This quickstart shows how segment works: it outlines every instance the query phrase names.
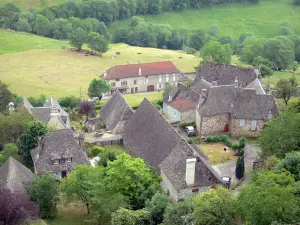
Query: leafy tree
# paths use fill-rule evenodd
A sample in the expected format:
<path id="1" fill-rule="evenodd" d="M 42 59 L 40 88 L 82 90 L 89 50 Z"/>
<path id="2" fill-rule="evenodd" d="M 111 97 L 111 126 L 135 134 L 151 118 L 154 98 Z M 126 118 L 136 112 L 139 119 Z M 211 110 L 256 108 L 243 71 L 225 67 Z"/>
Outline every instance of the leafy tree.
<path id="1" fill-rule="evenodd" d="M 174 85 L 170 85 L 172 84 L 167 83 L 164 88 L 163 94 L 163 98 L 164 97 L 168 96 L 171 90 L 177 87 Z"/>
<path id="2" fill-rule="evenodd" d="M 293 186 L 295 183 L 293 177 L 287 173 L 275 174 L 271 172 L 263 173 L 256 174 L 253 181 L 241 191 L 237 198 L 237 209 L 241 216 L 244 222 L 248 224 L 265 225 L 276 221 L 280 221 L 288 224 L 292 224 L 299 219 L 299 210 L 297 197 L 293 193 Z"/>
<path id="3" fill-rule="evenodd" d="M 169 204 L 166 209 L 164 215 L 163 225 L 181 225 L 186 223 L 185 218 L 191 218 L 194 216 L 192 215 L 194 208 L 194 202 L 190 200 L 192 199 L 188 199 L 183 201 L 172 204 Z"/>
<path id="4" fill-rule="evenodd" d="M 125 43 L 129 44 L 129 38 L 130 40 L 129 34 L 129 30 L 127 29 L 119 28 L 121 29 L 117 29 L 113 37 L 113 42 L 116 43 Z"/>
<path id="5" fill-rule="evenodd" d="M 12 92 L 8 89 L 8 86 L 0 81 L 0 113 L 4 112 L 8 109 L 8 105 L 11 101 L 12 103 L 14 99 Z"/>
<path id="6" fill-rule="evenodd" d="M 25 132 L 25 133 L 22 134 L 18 143 L 19 148 L 23 156 L 25 163 L 26 164 L 27 164 L 32 161 L 31 155 L 30 152 L 33 149 L 38 146 L 38 138 L 40 138 L 44 136 L 47 132 L 48 131 L 47 127 L 43 122 L 39 121 L 31 121 L 30 123 L 29 121 L 28 127 Z"/>
<path id="7" fill-rule="evenodd" d="M 170 203 L 171 205 L 171 199 L 167 196 L 163 194 L 157 193 L 151 198 L 151 200 L 146 201 L 146 205 L 145 209 L 151 214 L 152 220 L 155 224 L 161 224 L 163 221 L 163 216 L 166 208 Z"/>
<path id="8" fill-rule="evenodd" d="M 234 203 L 234 199 L 232 194 L 226 189 L 220 187 L 215 190 L 211 190 L 203 193 L 197 197 L 195 204 L 195 209 L 193 214 L 195 219 L 195 225 L 213 225 L 217 224 L 222 225 L 226 225 L 235 224 Z"/>
<path id="9" fill-rule="evenodd" d="M 293 4 L 298 5 L 300 5 L 300 0 L 293 0 Z"/>
<path id="10" fill-rule="evenodd" d="M 168 25 L 157 25 L 154 27 L 154 31 L 156 35 L 157 47 L 159 48 L 163 48 L 161 47 L 166 46 L 170 39 L 172 35 L 172 27 Z"/>
<path id="11" fill-rule="evenodd" d="M 208 30 L 208 34 L 214 37 L 218 37 L 220 33 L 220 31 L 221 31 L 219 26 L 215 24 L 214 24 L 210 25 L 210 26 Z"/>
<path id="12" fill-rule="evenodd" d="M 101 166 L 107 167 L 108 161 L 112 161 L 111 162 L 117 159 L 117 155 L 116 152 L 114 152 L 110 150 L 105 149 L 103 150 L 99 153 L 99 155 L 100 159 L 98 163 L 98 165 L 103 165 Z"/>
<path id="13" fill-rule="evenodd" d="M 151 224 L 151 216 L 149 212 L 145 210 L 142 209 L 137 211 L 125 209 L 126 208 L 122 208 L 117 211 L 113 213 L 112 214 L 111 224 L 114 225 L 147 225 Z"/>
<path id="14" fill-rule="evenodd" d="M 48 36 L 50 33 L 51 28 L 51 24 L 49 20 L 44 16 L 40 14 L 38 14 L 37 17 L 35 25 L 33 30 L 39 35 L 44 36 Z"/>
<path id="15" fill-rule="evenodd" d="M 105 79 L 101 78 L 97 79 L 96 78 L 91 81 L 91 82 L 88 89 L 88 93 L 89 97 L 99 97 L 99 99 L 101 99 L 103 94 L 109 92 L 111 88 L 107 81 Z"/>
<path id="16" fill-rule="evenodd" d="M 188 0 L 171 0 L 170 2 L 170 6 L 171 5 L 173 10 L 177 11 L 181 11 L 187 8 L 188 4 Z"/>
<path id="17" fill-rule="evenodd" d="M 201 54 L 205 62 L 206 61 L 212 61 L 220 63 L 225 63 L 230 64 L 232 55 L 232 51 L 230 47 L 230 45 L 223 45 L 218 42 L 214 41 L 207 43 L 204 47 L 201 52 L 203 54 Z"/>
<path id="18" fill-rule="evenodd" d="M 82 49 L 82 45 L 87 41 L 87 35 L 86 30 L 85 32 L 82 28 L 78 28 L 70 34 L 70 45 L 76 48 L 80 51 Z"/>
<path id="19" fill-rule="evenodd" d="M 259 139 L 260 145 L 262 149 L 262 153 L 267 156 L 275 154 L 277 157 L 282 158 L 284 157 L 286 153 L 294 151 L 300 150 L 299 145 L 300 147 L 300 115 L 296 111 L 291 109 L 292 110 L 286 110 L 281 112 L 279 116 L 269 122 L 267 127 L 263 130 Z"/>
<path id="20" fill-rule="evenodd" d="M 40 95 L 40 97 L 38 98 L 30 97 L 27 99 L 31 104 L 33 107 L 42 107 L 46 101 L 46 96 L 44 95 Z"/>
<path id="21" fill-rule="evenodd" d="M 52 29 L 53 37 L 57 39 L 68 39 L 70 34 L 72 30 L 72 24 L 66 19 L 62 18 L 58 18 L 58 19 L 53 20 L 51 25 Z"/>
<path id="22" fill-rule="evenodd" d="M 236 163 L 235 174 L 235 175 L 237 179 L 240 179 L 244 177 L 244 171 L 245 167 L 244 162 L 244 157 L 239 157 Z"/>
<path id="23" fill-rule="evenodd" d="M 139 25 L 139 24 L 144 22 L 144 19 L 142 18 L 137 16 L 133 16 L 130 21 L 129 28 L 132 30 Z"/>
<path id="24" fill-rule="evenodd" d="M 133 30 L 132 45 L 143 47 L 156 47 L 156 38 L 155 34 L 153 30 L 149 25 L 145 23 L 141 23 Z"/>
<path id="25" fill-rule="evenodd" d="M 280 22 L 279 31 L 279 35 L 284 36 L 288 36 L 292 34 L 293 33 L 292 30 L 292 23 L 290 21 L 286 20 Z"/>
<path id="26" fill-rule="evenodd" d="M 47 173 L 42 176 L 36 176 L 35 178 L 29 187 L 28 191 L 32 200 L 36 202 L 39 208 L 39 214 L 41 218 L 52 218 L 55 216 L 56 212 L 56 206 L 58 202 L 58 184 L 55 177 L 48 173 Z"/>
<path id="27" fill-rule="evenodd" d="M 297 61 L 296 61 L 292 62 L 292 64 L 290 66 L 291 70 L 292 68 L 293 73 L 295 73 L 295 70 L 296 72 L 299 67 L 299 65 Z"/>
<path id="28" fill-rule="evenodd" d="M 148 9 L 148 4 L 147 0 L 136 0 L 136 12 L 138 15 L 142 15 L 147 13 Z"/>
<path id="29" fill-rule="evenodd" d="M 294 81 L 296 82 L 296 80 L 294 79 L 290 80 L 284 79 L 280 79 L 276 84 L 276 91 L 278 98 L 283 98 L 284 101 L 287 106 L 288 102 L 292 95 L 293 94 L 297 91 L 296 90 L 297 83 L 293 83 Z"/>
<path id="30" fill-rule="evenodd" d="M 207 40 L 207 35 L 205 31 L 206 30 L 200 29 L 195 31 L 189 36 L 188 45 L 188 46 L 197 50 L 200 50 L 205 44 Z"/>
<path id="31" fill-rule="evenodd" d="M 243 46 L 241 54 L 241 59 L 242 61 L 253 65 L 258 66 L 255 60 L 258 58 L 264 58 L 262 57 L 263 53 L 263 48 L 264 40 L 262 39 L 254 39 L 252 40 L 244 41 L 243 44 Z M 264 63 L 260 62 L 260 64 L 264 64 L 267 65 Z"/>
<path id="32" fill-rule="evenodd" d="M 192 78 L 188 78 L 184 83 L 185 86 L 190 87 L 192 85 L 193 81 L 193 79 Z"/>
<path id="33" fill-rule="evenodd" d="M 22 158 L 19 154 L 18 151 L 18 147 L 14 144 L 7 144 L 4 146 L 4 150 L 1 152 L 0 153 L 0 168 L 2 164 L 10 157 L 12 157 L 20 162 L 22 162 Z"/>
<path id="34" fill-rule="evenodd" d="M 88 120 L 89 115 L 93 114 L 94 112 L 94 104 L 91 102 L 87 101 L 83 101 L 79 104 L 78 109 L 78 111 L 80 115 L 84 115 L 86 116 L 86 120 Z"/>
<path id="35" fill-rule="evenodd" d="M 66 96 L 68 97 L 60 98 L 58 101 L 61 106 L 65 108 L 68 108 L 73 109 L 77 107 L 80 102 L 80 98 L 74 97 L 76 96 Z"/>
<path id="36" fill-rule="evenodd" d="M 3 8 L 0 8 L 0 21 L 3 20 L 4 28 L 13 29 L 15 29 L 15 25 L 18 21 L 21 10 L 15 3 L 11 2 L 4 4 Z"/>
<path id="37" fill-rule="evenodd" d="M 99 34 L 95 32 L 90 32 L 88 35 L 88 44 L 89 48 L 90 48 L 94 51 L 99 52 L 102 57 L 103 52 L 104 54 L 108 49 L 108 42 L 104 37 Z"/>
<path id="38" fill-rule="evenodd" d="M 271 76 L 273 74 L 273 70 L 270 68 L 264 65 L 261 65 L 260 68 L 261 75 L 262 77 L 267 76 Z"/>
<path id="39" fill-rule="evenodd" d="M 151 14 L 160 14 L 162 11 L 162 0 L 151 0 L 153 1 L 148 1 L 148 13 Z"/>
<path id="40" fill-rule="evenodd" d="M 278 168 L 281 170 L 285 170 L 289 172 L 294 175 L 295 180 L 298 181 L 300 180 L 300 152 L 291 152 L 286 154 L 284 159 L 279 163 Z"/>
<path id="41" fill-rule="evenodd" d="M 28 24 L 28 20 L 24 18 L 19 18 L 18 22 L 16 24 L 17 31 L 21 31 L 29 33 L 33 30 L 32 29 L 29 23 Z"/>

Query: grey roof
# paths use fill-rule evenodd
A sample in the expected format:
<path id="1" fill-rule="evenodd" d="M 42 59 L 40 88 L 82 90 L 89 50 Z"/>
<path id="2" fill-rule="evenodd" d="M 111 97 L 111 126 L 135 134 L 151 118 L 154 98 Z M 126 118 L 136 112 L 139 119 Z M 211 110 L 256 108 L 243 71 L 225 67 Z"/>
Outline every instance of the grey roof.
<path id="1" fill-rule="evenodd" d="M 213 85 L 207 81 L 203 79 L 199 79 L 191 88 L 193 90 L 201 94 L 202 89 L 206 89 L 209 90 L 209 88 Z"/>
<path id="2" fill-rule="evenodd" d="M 237 97 L 238 92 L 238 88 L 237 88 L 233 85 L 226 85 L 222 86 L 215 86 L 210 88 L 207 98 L 200 106 L 198 110 L 199 114 L 203 116 L 212 116 L 222 114 L 230 113 L 230 109 L 233 105 Z"/>
<path id="3" fill-rule="evenodd" d="M 33 108 L 33 107 L 29 101 L 28 102 L 27 98 L 23 98 L 23 100 L 18 104 L 16 108 L 18 109 L 24 107 L 30 112 L 30 109 Z"/>
<path id="4" fill-rule="evenodd" d="M 255 80 L 248 85 L 247 84 L 246 88 L 250 88 L 255 90 L 256 92 L 256 94 L 260 94 L 262 95 L 267 93 L 265 92 L 261 83 L 259 79 L 257 77 Z"/>
<path id="5" fill-rule="evenodd" d="M 164 97 L 163 101 L 167 104 L 169 104 L 173 101 L 180 98 L 181 99 L 187 99 L 193 102 L 195 105 L 195 107 L 197 103 L 198 104 L 200 96 L 201 95 L 197 92 L 179 83 L 177 87 L 172 89 L 169 94 L 172 98 L 172 101 L 169 101 L 169 96 Z"/>
<path id="6" fill-rule="evenodd" d="M 90 164 L 89 160 L 85 151 L 81 148 L 76 140 L 73 135 L 72 131 L 68 129 L 63 129 L 65 130 L 60 130 L 47 133 L 45 137 L 41 141 L 38 147 L 32 150 L 31 153 L 34 164 L 35 169 L 38 174 L 42 174 L 48 171 L 51 172 L 56 172 L 67 171 L 71 170 L 80 164 Z M 72 163 L 66 163 L 57 165 L 53 165 L 52 160 L 57 159 L 64 159 L 72 157 Z"/>
<path id="7" fill-rule="evenodd" d="M 249 84 L 259 76 L 255 71 L 254 69 L 248 68 L 244 68 L 231 65 L 224 64 L 211 62 L 205 62 L 203 66 L 197 70 L 197 75 L 195 79 L 194 84 L 195 84 L 201 79 L 203 79 L 211 83 L 215 81 L 217 82 L 217 85 L 229 85 L 234 84 L 236 77 L 238 81 L 240 86 L 243 87 L 247 86 Z"/>
<path id="8" fill-rule="evenodd" d="M 26 187 L 33 181 L 34 175 L 31 170 L 30 170 L 12 157 L 9 157 L 0 169 L 0 189 L 4 189 L 9 190 L 13 192 L 20 193 L 26 193 L 27 195 Z"/>
<path id="9" fill-rule="evenodd" d="M 69 116 L 67 112 L 65 112 L 65 111 L 60 105 L 56 99 L 52 97 L 49 98 L 51 99 L 46 100 L 46 101 L 43 106 L 45 107 L 56 108 L 59 110 L 60 115 L 65 122 L 67 118 L 63 118 L 65 117 L 68 117 Z"/>
<path id="10" fill-rule="evenodd" d="M 46 125 L 49 122 L 52 109 L 48 107 L 34 107 L 30 109 L 31 112 L 35 120 L 38 120 L 44 122 Z"/>
<path id="11" fill-rule="evenodd" d="M 180 136 L 174 129 L 162 116 L 148 100 L 145 99 L 125 127 L 125 131 L 123 137 L 124 145 L 129 152 L 135 156 L 144 159 L 149 164 L 157 168 L 160 168 L 169 179 L 177 190 L 185 187 L 186 159 L 193 157 L 193 148 L 184 140 Z M 207 172 L 202 165 L 203 172 L 197 169 L 196 175 L 195 177 L 197 185 L 210 185 L 209 181 L 215 182 L 215 180 L 209 176 L 205 178 L 204 174 Z M 218 178 L 215 179 L 218 180 L 215 184 L 220 183 Z"/>
<path id="12" fill-rule="evenodd" d="M 245 88 L 239 95 L 231 110 L 231 112 L 232 118 L 241 119 L 267 120 L 269 120 L 269 112 L 271 112 L 273 118 L 278 112 L 277 106 L 274 99 L 272 95 L 262 95 L 256 94 L 256 90 L 252 89 Z"/>
<path id="13" fill-rule="evenodd" d="M 121 94 L 118 90 L 116 90 L 111 97 L 107 102 L 102 108 L 100 112 L 100 116 L 101 120 L 103 120 L 104 124 L 112 131 L 114 130 L 120 121 L 125 121 L 129 120 L 134 113 L 132 109 L 126 102 Z"/>

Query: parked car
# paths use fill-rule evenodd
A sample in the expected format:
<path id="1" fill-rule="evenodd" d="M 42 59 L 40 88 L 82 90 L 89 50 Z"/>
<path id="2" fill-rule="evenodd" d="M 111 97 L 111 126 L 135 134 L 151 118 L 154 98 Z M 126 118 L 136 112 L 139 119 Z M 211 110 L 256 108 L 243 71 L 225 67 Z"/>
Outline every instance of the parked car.
<path id="1" fill-rule="evenodd" d="M 186 134 L 187 132 L 188 137 L 196 136 L 196 132 L 193 126 L 186 126 L 185 129 Z"/>
<path id="2" fill-rule="evenodd" d="M 87 101 L 91 102 L 95 102 L 95 101 L 99 100 L 99 97 L 94 97 L 87 100 Z"/>

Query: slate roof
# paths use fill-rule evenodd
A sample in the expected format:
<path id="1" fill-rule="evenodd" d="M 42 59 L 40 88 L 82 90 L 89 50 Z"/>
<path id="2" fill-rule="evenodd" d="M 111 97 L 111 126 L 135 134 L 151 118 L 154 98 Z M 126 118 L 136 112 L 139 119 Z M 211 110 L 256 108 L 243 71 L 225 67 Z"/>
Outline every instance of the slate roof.
<path id="1" fill-rule="evenodd" d="M 59 130 L 47 133 L 45 137 L 40 141 L 39 146 L 31 151 L 31 155 L 33 160 L 35 169 L 38 174 L 42 174 L 46 172 L 56 172 L 67 171 L 71 170 L 80 164 L 86 164 L 90 165 L 90 162 L 85 151 L 80 147 L 77 141 L 74 137 L 72 131 L 68 129 Z M 52 160 L 57 159 L 64 159 L 72 157 L 72 163 L 67 163 L 57 165 L 53 165 Z"/>
<path id="2" fill-rule="evenodd" d="M 171 61 L 164 61 L 160 62 L 154 62 L 148 63 L 134 64 L 120 65 L 112 67 L 108 70 L 106 72 L 107 76 L 106 77 L 107 80 L 111 80 L 118 79 L 133 77 L 146 76 L 158 75 L 169 74 L 176 74 L 181 73 Z M 139 69 L 141 69 L 141 75 L 139 75 Z"/>
<path id="3" fill-rule="evenodd" d="M 35 120 L 37 120 L 41 121 L 46 124 L 49 122 L 52 109 L 48 107 L 34 107 L 30 109 L 31 112 Z"/>
<path id="4" fill-rule="evenodd" d="M 175 188 L 179 189 L 184 188 L 185 184 L 186 158 L 194 158 L 193 153 L 194 152 L 191 146 L 184 140 L 180 136 L 174 129 L 162 116 L 148 100 L 144 99 L 142 103 L 125 127 L 125 131 L 123 137 L 125 148 L 132 154 L 137 157 L 144 159 L 149 164 L 157 168 L 160 168 L 169 179 Z M 211 177 L 209 172 L 206 173 L 210 176 L 206 177 L 198 173 L 201 170 L 197 170 L 197 174 L 195 177 L 196 183 L 203 186 L 209 184 L 210 180 L 213 182 L 216 181 Z M 202 166 L 203 172 L 208 170 L 206 166 Z M 219 183 L 218 175 L 216 174 L 218 182 Z M 200 162 L 200 166 L 205 163 Z M 204 159 L 200 159 L 201 162 Z"/>
<path id="5" fill-rule="evenodd" d="M 46 100 L 46 101 L 43 106 L 46 107 L 57 108 L 59 111 L 60 115 L 65 122 L 66 122 L 66 119 L 68 118 L 64 118 L 69 116 L 67 112 L 65 112 L 65 111 L 60 105 L 56 99 L 52 97 L 49 98 L 51 99 Z"/>
<path id="6" fill-rule="evenodd" d="M 194 85 L 190 88 L 196 92 L 197 92 L 201 94 L 202 89 L 210 90 L 208 89 L 213 85 L 207 81 L 203 79 L 200 79 L 199 81 L 194 84 Z"/>
<path id="7" fill-rule="evenodd" d="M 266 94 L 266 93 L 259 79 L 257 77 L 255 80 L 245 87 L 247 88 L 254 89 L 256 92 L 256 94 L 262 94 L 260 95 Z"/>
<path id="8" fill-rule="evenodd" d="M 100 117 L 109 130 L 113 131 L 116 127 L 120 121 L 125 121 L 129 120 L 134 113 L 131 107 L 127 104 L 122 95 L 118 90 L 116 90 L 107 102 L 102 108 L 100 112 Z"/>
<path id="9" fill-rule="evenodd" d="M 23 98 L 23 100 L 18 104 L 16 108 L 19 109 L 23 107 L 25 107 L 30 113 L 30 109 L 33 108 L 33 107 L 29 101 L 28 102 L 27 98 Z"/>
<path id="10" fill-rule="evenodd" d="M 9 190 L 12 192 L 19 193 L 27 193 L 26 189 L 29 184 L 33 181 L 34 175 L 31 170 L 30 170 L 12 157 L 9 157 L 0 169 L 0 189 L 4 189 Z"/>
<path id="11" fill-rule="evenodd" d="M 203 79 L 211 83 L 215 81 L 217 81 L 217 85 L 229 85 L 234 84 L 236 77 L 241 87 L 245 87 L 258 77 L 257 72 L 256 74 L 255 69 L 248 68 L 244 68 L 236 66 L 218 63 L 210 62 L 205 62 L 203 66 L 202 67 L 198 69 L 196 78 L 194 82 L 195 85 L 199 80 Z"/>
<path id="12" fill-rule="evenodd" d="M 274 99 L 272 95 L 262 95 L 256 94 L 256 90 L 252 89 L 245 88 L 239 95 L 231 110 L 231 112 L 232 118 L 241 119 L 245 119 L 262 120 L 266 121 L 269 120 L 269 112 L 271 112 L 272 116 L 273 117 L 278 114 L 278 112 L 276 104 Z"/>
<path id="13" fill-rule="evenodd" d="M 234 104 L 238 94 L 238 88 L 237 88 L 233 85 L 225 85 L 223 86 L 214 86 L 210 88 L 207 98 L 198 109 L 199 114 L 203 116 L 212 116 L 222 114 L 230 113 L 230 109 L 233 105 Z"/>

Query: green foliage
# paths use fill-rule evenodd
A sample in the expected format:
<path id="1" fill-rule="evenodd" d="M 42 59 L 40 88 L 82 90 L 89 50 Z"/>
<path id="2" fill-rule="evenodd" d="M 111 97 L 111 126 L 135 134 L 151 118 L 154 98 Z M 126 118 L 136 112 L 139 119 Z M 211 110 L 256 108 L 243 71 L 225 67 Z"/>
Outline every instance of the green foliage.
<path id="1" fill-rule="evenodd" d="M 264 65 L 261 65 L 260 68 L 260 70 L 262 77 L 267 76 L 271 76 L 273 74 L 273 70 L 270 68 Z"/>
<path id="2" fill-rule="evenodd" d="M 300 0 L 293 0 L 293 4 L 298 5 L 300 5 Z"/>
<path id="3" fill-rule="evenodd" d="M 256 39 L 251 39 L 243 42 L 243 46 L 241 54 L 241 61 L 255 66 L 258 68 L 259 68 L 261 64 L 265 64 L 265 60 L 266 59 L 262 58 L 263 51 L 264 39 L 258 39 L 254 38 Z M 258 57 L 259 61 L 257 59 Z"/>
<path id="4" fill-rule="evenodd" d="M 212 41 L 212 42 L 207 43 L 204 47 L 201 52 L 201 56 L 203 57 L 204 61 L 212 61 L 220 63 L 225 63 L 230 64 L 232 55 L 233 53 L 230 47 L 230 45 L 223 45 L 216 41 Z"/>
<path id="5" fill-rule="evenodd" d="M 164 88 L 163 95 L 163 97 L 167 97 L 172 89 L 176 88 L 176 86 L 169 83 L 167 83 Z"/>
<path id="6" fill-rule="evenodd" d="M 245 167 L 244 161 L 244 157 L 242 156 L 243 157 L 239 157 L 236 163 L 235 174 L 236 178 L 239 179 L 243 178 L 244 177 Z"/>
<path id="7" fill-rule="evenodd" d="M 20 162 L 22 162 L 22 158 L 19 154 L 18 151 L 18 147 L 14 144 L 6 144 L 3 151 L 0 151 L 0 168 L 2 164 L 10 157 L 12 157 Z"/>
<path id="8" fill-rule="evenodd" d="M 66 96 L 68 97 L 60 98 L 58 101 L 61 106 L 61 107 L 68 108 L 72 110 L 76 108 L 80 102 L 80 98 L 78 98 L 74 96 Z"/>
<path id="9" fill-rule="evenodd" d="M 91 82 L 88 89 L 88 93 L 89 97 L 99 97 L 100 100 L 102 98 L 102 94 L 105 93 L 109 92 L 111 87 L 105 79 L 101 78 L 98 79 L 94 78 Z"/>
<path id="10" fill-rule="evenodd" d="M 221 30 L 219 26 L 215 24 L 212 24 L 208 29 L 208 34 L 214 37 L 218 37 L 220 33 Z"/>
<path id="11" fill-rule="evenodd" d="M 275 221 L 280 221 L 287 224 L 292 224 L 299 219 L 299 210 L 297 197 L 293 193 L 294 178 L 288 173 L 275 174 L 271 172 L 266 173 L 258 173 L 254 178 L 249 185 L 242 189 L 237 198 L 237 210 L 242 217 L 244 223 L 250 224 L 263 225 L 270 224 Z"/>
<path id="12" fill-rule="evenodd" d="M 295 180 L 298 181 L 300 180 L 300 152 L 291 152 L 286 154 L 284 159 L 279 163 L 278 168 L 278 169 L 283 170 L 285 170 L 289 172 L 293 175 L 294 175 Z"/>
<path id="13" fill-rule="evenodd" d="M 51 24 L 49 20 L 44 16 L 40 14 L 38 14 L 37 17 L 35 25 L 33 30 L 39 35 L 42 36 L 48 36 L 50 33 L 51 28 Z"/>
<path id="14" fill-rule="evenodd" d="M 87 35 L 86 31 L 79 27 L 80 28 L 78 28 L 71 33 L 69 38 L 70 40 L 70 45 L 78 49 L 79 50 L 81 50 L 82 46 L 87 40 Z"/>
<path id="15" fill-rule="evenodd" d="M 193 79 L 189 78 L 188 77 L 188 81 L 187 79 L 184 83 L 185 86 L 190 87 L 192 85 L 193 81 Z"/>
<path id="16" fill-rule="evenodd" d="M 163 216 L 165 212 L 166 207 L 170 204 L 171 204 L 171 199 L 167 196 L 163 194 L 157 193 L 151 198 L 151 200 L 146 201 L 146 205 L 145 209 L 151 214 L 152 220 L 155 224 L 161 224 L 163 220 Z"/>
<path id="17" fill-rule="evenodd" d="M 8 89 L 8 86 L 0 81 L 0 113 L 7 111 L 8 107 L 8 105 L 11 101 L 12 103 L 14 99 L 12 92 Z"/>
<path id="18" fill-rule="evenodd" d="M 115 152 L 107 149 L 102 150 L 99 154 L 98 154 L 100 158 L 100 162 L 99 160 L 98 165 L 103 165 L 101 166 L 107 167 L 108 163 L 108 161 L 112 162 L 117 159 L 117 155 L 119 155 Z"/>
<path id="19" fill-rule="evenodd" d="M 291 97 L 296 91 L 297 82 L 295 78 L 293 78 L 289 80 L 285 79 L 280 79 L 276 84 L 276 90 L 277 96 L 278 98 L 282 98 L 285 102 L 286 106 Z"/>
<path id="20" fill-rule="evenodd" d="M 190 138 L 187 140 L 189 144 L 193 144 L 198 145 L 201 143 L 201 138 L 199 137 L 195 137 L 197 138 Z"/>
<path id="21" fill-rule="evenodd" d="M 147 225 L 151 224 L 151 216 L 149 212 L 145 210 L 142 209 L 137 211 L 125 209 L 126 208 L 122 208 L 117 211 L 113 213 L 112 214 L 111 224 L 114 225 Z"/>
<path id="22" fill-rule="evenodd" d="M 52 31 L 53 35 L 54 38 L 59 39 L 68 39 L 70 34 L 72 30 L 72 25 L 69 21 L 69 20 L 63 18 L 59 18 L 52 21 L 51 26 Z"/>
<path id="23" fill-rule="evenodd" d="M 195 55 L 197 53 L 196 49 L 192 48 L 187 48 L 186 53 L 188 54 Z"/>
<path id="24" fill-rule="evenodd" d="M 232 225 L 236 224 L 235 222 L 234 203 L 235 203 L 233 195 L 225 188 L 220 187 L 215 190 L 210 190 L 199 195 L 196 200 L 195 205 L 194 213 L 193 213 L 195 220 L 195 225 L 213 225 L 217 224 L 220 225 Z"/>
<path id="25" fill-rule="evenodd" d="M 101 35 L 95 32 L 91 32 L 88 34 L 88 38 L 87 40 L 89 48 L 96 52 L 99 52 L 100 54 L 101 55 L 106 52 L 108 51 L 108 41 Z"/>
<path id="26" fill-rule="evenodd" d="M 56 206 L 58 202 L 58 184 L 55 177 L 48 173 L 47 173 L 42 176 L 36 176 L 35 178 L 29 187 L 28 191 L 30 196 L 32 200 L 36 202 L 39 208 L 39 214 L 41 218 L 51 218 L 55 217 L 56 213 Z"/>
<path id="27" fill-rule="evenodd" d="M 18 146 L 22 154 L 25 161 L 25 164 L 28 164 L 32 160 L 30 151 L 36 147 L 37 147 L 38 143 L 38 138 L 40 138 L 44 136 L 48 131 L 47 127 L 43 122 L 39 121 L 32 121 L 30 122 L 29 122 L 28 126 L 25 132 L 20 137 L 18 144 Z"/>
<path id="28" fill-rule="evenodd" d="M 27 99 L 31 104 L 32 106 L 37 107 L 42 107 L 46 101 L 46 96 L 44 95 L 40 95 L 40 97 L 38 98 L 30 97 Z"/>
<path id="29" fill-rule="evenodd" d="M 293 72 L 297 71 L 297 70 L 299 67 L 299 65 L 297 61 L 293 61 L 291 65 L 290 64 L 290 68 L 291 68 Z"/>
<path id="30" fill-rule="evenodd" d="M 195 31 L 189 36 L 188 45 L 188 46 L 197 50 L 200 50 L 205 44 L 207 40 L 207 35 L 204 29 L 199 29 Z"/>
<path id="31" fill-rule="evenodd" d="M 104 149 L 103 147 L 97 146 L 92 146 L 92 147 L 87 149 L 88 156 L 91 158 L 98 156 Z"/>
<path id="32" fill-rule="evenodd" d="M 283 36 L 287 36 L 292 35 L 293 31 L 292 30 L 292 23 L 290 21 L 286 20 L 282 21 L 281 20 L 279 27 L 279 35 Z"/>
<path id="33" fill-rule="evenodd" d="M 19 18 L 18 22 L 16 23 L 16 27 L 17 31 L 21 31 L 25 32 L 30 33 L 32 30 L 31 26 L 26 18 Z"/>

